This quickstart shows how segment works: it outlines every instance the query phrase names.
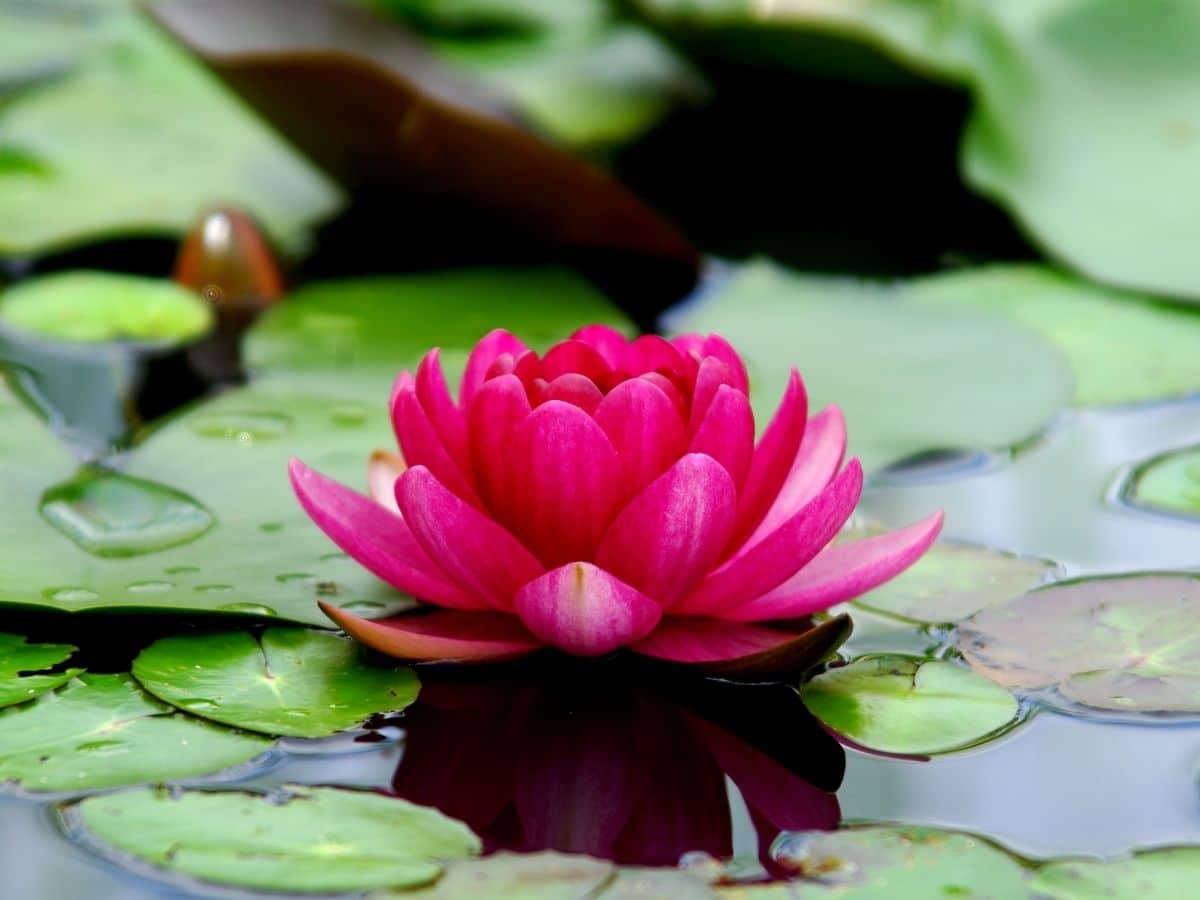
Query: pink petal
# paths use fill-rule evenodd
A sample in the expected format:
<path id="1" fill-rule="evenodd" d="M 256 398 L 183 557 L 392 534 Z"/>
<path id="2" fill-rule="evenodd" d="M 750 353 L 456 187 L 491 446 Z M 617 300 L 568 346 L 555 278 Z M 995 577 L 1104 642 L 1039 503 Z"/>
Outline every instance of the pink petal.
<path id="1" fill-rule="evenodd" d="M 455 609 L 487 609 L 484 599 L 464 591 L 450 580 L 428 556 L 403 519 L 375 502 L 307 467 L 294 457 L 288 468 L 293 488 L 302 506 L 318 527 L 341 549 L 378 577 L 402 591 L 425 601 Z"/>
<path id="2" fill-rule="evenodd" d="M 551 400 L 536 408 L 518 427 L 511 445 L 493 450 L 511 456 L 512 492 L 505 507 L 496 510 L 496 515 L 548 566 L 590 558 L 615 514 L 626 489 L 620 460 L 601 427 L 585 412 L 570 404 Z"/>
<path id="3" fill-rule="evenodd" d="M 512 354 L 506 353 L 499 356 L 494 360 L 488 368 L 485 374 L 485 381 L 503 374 L 509 374 L 514 371 L 516 363 L 516 359 Z"/>
<path id="4" fill-rule="evenodd" d="M 844 418 L 838 406 L 828 406 L 809 421 L 800 447 L 782 487 L 763 519 L 754 530 L 747 543 L 754 543 L 775 530 L 822 491 L 837 473 L 846 449 L 846 431 Z"/>
<path id="5" fill-rule="evenodd" d="M 704 336 L 696 334 L 687 334 L 675 338 L 673 342 L 681 351 L 701 361 L 706 358 L 713 357 L 720 360 L 729 367 L 734 377 L 733 386 L 745 394 L 749 394 L 749 380 L 745 365 L 740 356 L 732 346 L 719 334 Z"/>
<path id="6" fill-rule="evenodd" d="M 546 643 L 572 654 L 582 656 L 603 655 L 640 640 L 653 630 L 661 615 L 658 603 L 589 562 L 573 562 L 546 573 L 517 592 L 514 605 L 518 615 L 529 630 Z"/>
<path id="7" fill-rule="evenodd" d="M 656 335 L 644 335 L 639 337 L 629 345 L 626 351 L 626 368 L 630 375 L 636 375 L 651 372 L 672 372 L 689 383 L 694 380 L 697 363 L 684 355 L 668 341 Z"/>
<path id="8" fill-rule="evenodd" d="M 550 348 L 541 361 L 541 375 L 550 382 L 562 375 L 573 373 L 583 375 L 594 383 L 606 384 L 612 373 L 612 368 L 598 351 L 585 343 L 573 340 L 568 340 L 559 343 Z"/>
<path id="9" fill-rule="evenodd" d="M 403 457 L 398 453 L 376 450 L 369 457 L 367 476 L 368 493 L 374 501 L 399 516 L 400 511 L 395 498 L 395 482 L 406 469 Z"/>
<path id="10" fill-rule="evenodd" d="M 594 418 L 615 448 L 626 475 L 626 496 L 638 492 L 665 471 L 684 451 L 686 439 L 678 411 L 665 393 L 647 378 L 639 377 L 621 383 L 606 396 L 594 412 Z"/>
<path id="11" fill-rule="evenodd" d="M 545 569 L 518 541 L 497 523 L 447 490 L 424 466 L 409 468 L 396 485 L 396 498 L 407 522 L 418 540 L 432 559 L 468 592 L 485 598 L 494 608 L 512 611 L 512 597 L 518 588 L 542 574 Z"/>
<path id="12" fill-rule="evenodd" d="M 593 324 L 581 328 L 571 335 L 571 339 L 584 343 L 596 350 L 605 360 L 613 370 L 624 368 L 625 354 L 629 341 L 621 332 L 611 326 L 600 324 Z"/>
<path id="13" fill-rule="evenodd" d="M 419 364 L 415 378 L 415 389 L 417 397 L 431 424 L 448 453 L 468 480 L 471 472 L 465 418 L 462 411 L 452 400 L 439 360 L 439 350 L 435 348 L 429 351 Z"/>
<path id="14" fill-rule="evenodd" d="M 354 638 L 369 647 L 387 655 L 408 660 L 434 662 L 489 662 L 516 658 L 536 651 L 543 645 L 525 629 L 516 617 L 498 612 L 462 612 L 446 610 L 427 613 L 409 613 L 378 620 L 360 618 L 323 601 L 319 606 L 325 614 Z"/>
<path id="15" fill-rule="evenodd" d="M 733 386 L 734 379 L 730 370 L 721 360 L 710 358 L 705 360 L 700 364 L 692 394 L 690 414 L 688 421 L 688 430 L 691 435 L 698 429 L 713 401 L 719 388 L 723 385 Z"/>
<path id="16" fill-rule="evenodd" d="M 792 577 L 771 591 L 749 602 L 722 613 L 726 617 L 740 621 L 756 621 L 806 616 L 862 594 L 901 573 L 919 559 L 935 540 L 942 526 L 943 516 L 940 512 L 922 521 L 899 530 L 846 543 L 830 545 Z"/>
<path id="17" fill-rule="evenodd" d="M 659 388 L 671 401 L 679 413 L 681 422 L 687 422 L 689 417 L 689 406 L 678 386 L 668 378 L 660 373 L 645 373 L 637 377 L 638 380 L 645 381 Z"/>
<path id="18" fill-rule="evenodd" d="M 730 610 L 780 585 L 810 561 L 837 533 L 853 510 L 861 494 L 863 475 L 858 459 L 853 459 L 831 485 L 773 532 L 754 544 L 747 545 L 707 577 L 697 590 L 677 606 L 676 612 L 692 614 L 709 614 L 724 618 Z"/>
<path id="19" fill-rule="evenodd" d="M 468 426 L 472 466 L 478 487 L 488 509 L 495 515 L 497 511 L 508 508 L 513 485 L 510 475 L 511 450 L 518 427 L 528 416 L 531 410 L 524 386 L 515 375 L 502 375 L 486 382 L 476 394 L 468 412 Z"/>
<path id="20" fill-rule="evenodd" d="M 568 373 L 559 376 L 549 383 L 545 391 L 544 400 L 560 400 L 576 406 L 590 414 L 594 412 L 605 397 L 594 382 L 584 375 L 573 373 Z"/>
<path id="21" fill-rule="evenodd" d="M 730 476 L 718 462 L 702 454 L 687 454 L 645 489 L 617 516 L 597 551 L 596 564 L 665 606 L 670 605 L 696 584 L 718 560 L 731 532 L 737 494 Z"/>
<path id="22" fill-rule="evenodd" d="M 779 408 L 764 432 L 755 449 L 746 479 L 739 492 L 737 518 L 733 539 L 733 546 L 740 546 L 761 521 L 775 500 L 791 471 L 805 432 L 807 413 L 807 396 L 798 372 L 793 368 Z"/>
<path id="23" fill-rule="evenodd" d="M 475 505 L 482 505 L 470 479 L 469 470 L 465 472 L 453 459 L 418 399 L 415 386 L 405 385 L 394 393 L 392 409 L 392 419 L 395 432 L 405 459 L 409 466 L 423 465 L 429 468 L 441 482 L 461 497 Z"/>
<path id="24" fill-rule="evenodd" d="M 503 329 L 496 329 L 484 336 L 473 348 L 468 358 L 460 384 L 460 406 L 465 410 L 470 406 L 475 394 L 484 382 L 486 373 L 500 356 L 507 354 L 517 358 L 529 349 L 517 338 Z"/>
<path id="25" fill-rule="evenodd" d="M 688 452 L 707 453 L 723 465 L 740 488 L 746 477 L 753 451 L 754 437 L 754 420 L 747 396 L 728 385 L 722 385 L 718 390 L 688 446 Z"/>

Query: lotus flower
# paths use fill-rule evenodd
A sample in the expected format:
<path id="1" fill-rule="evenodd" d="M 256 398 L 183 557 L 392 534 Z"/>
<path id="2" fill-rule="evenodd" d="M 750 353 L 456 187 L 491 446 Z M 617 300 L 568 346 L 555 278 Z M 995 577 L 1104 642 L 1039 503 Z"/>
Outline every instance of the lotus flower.
<path id="1" fill-rule="evenodd" d="M 778 660 L 797 648 L 810 658 L 813 638 L 797 620 L 860 594 L 905 570 L 930 546 L 941 527 L 941 513 L 906 528 L 848 543 L 834 541 L 859 499 L 864 475 L 856 458 L 842 466 L 846 437 L 843 417 L 835 406 L 807 419 L 807 399 L 799 374 L 793 370 L 779 407 L 756 444 L 746 368 L 735 350 L 719 335 L 627 339 L 611 328 L 593 324 L 539 356 L 506 330 L 493 331 L 473 347 L 454 403 L 434 349 L 395 382 L 390 409 L 402 455 L 377 453 L 368 466 L 369 499 L 292 460 L 291 477 L 299 500 L 313 520 L 341 549 L 386 582 L 435 608 L 369 622 L 325 603 L 324 612 L 362 642 L 387 654 L 415 661 L 483 661 L 516 658 L 547 646 L 578 656 L 600 656 L 622 648 L 657 659 L 714 667 Z"/>

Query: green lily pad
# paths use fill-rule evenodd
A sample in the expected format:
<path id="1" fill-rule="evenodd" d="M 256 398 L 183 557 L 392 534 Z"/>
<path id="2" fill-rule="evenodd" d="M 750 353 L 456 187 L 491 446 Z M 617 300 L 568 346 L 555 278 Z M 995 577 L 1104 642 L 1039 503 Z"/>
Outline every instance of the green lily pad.
<path id="1" fill-rule="evenodd" d="M 1182 450 L 1169 452 L 1153 459 L 1137 469 L 1121 491 L 1125 499 L 1137 506 L 1200 518 L 1200 448 L 1189 448 Z"/>
<path id="2" fill-rule="evenodd" d="M 290 785 L 283 800 L 248 793 L 187 791 L 175 795 L 151 789 L 130 791 L 85 799 L 76 807 L 79 820 L 97 838 L 118 851 L 168 871 L 187 874 L 204 882 L 294 893 L 350 892 L 390 887 L 415 887 L 434 881 L 443 871 L 443 862 L 479 854 L 481 844 L 466 826 L 432 809 L 370 792 Z"/>
<path id="3" fill-rule="evenodd" d="M 23 636 L 0 633 L 0 708 L 24 702 L 64 684 L 84 671 L 79 668 L 72 668 L 53 674 L 36 674 L 42 670 L 49 669 L 70 658 L 77 650 L 75 646 L 59 644 L 29 644 Z"/>
<path id="4" fill-rule="evenodd" d="M 131 670 L 143 688 L 161 700 L 193 714 L 248 730 L 269 734 L 313 738 L 325 737 L 359 724 L 374 713 L 401 710 L 415 700 L 420 685 L 412 669 L 366 665 L 361 659 L 360 647 L 348 639 L 308 629 L 276 627 L 255 635 L 244 631 L 164 638 L 139 653 Z"/>
<path id="5" fill-rule="evenodd" d="M 911 826 L 850 828 L 831 832 L 805 832 L 787 836 L 778 856 L 801 877 L 794 882 L 760 886 L 721 888 L 718 894 L 728 900 L 815 900 L 832 896 L 844 900 L 926 900 L 933 897 L 987 898 L 991 900 L 1028 900 L 1030 894 L 1024 869 L 1014 858 L 974 835 Z"/>
<path id="6" fill-rule="evenodd" d="M 801 688 L 807 707 L 832 729 L 869 748 L 890 753 L 926 754 L 950 751 L 975 744 L 1016 722 L 1019 704 L 1008 691 L 953 662 L 892 655 L 866 656 L 818 675 Z"/>
<path id="7" fill-rule="evenodd" d="M 415 900 L 458 900 L 469 897 L 473 900 L 570 900 L 605 896 L 604 887 L 616 876 L 616 867 L 610 862 L 580 855 L 546 852 L 523 854 L 503 852 L 481 859 L 454 861 L 448 864 L 442 877 L 433 885 L 414 891 L 386 891 L 372 896 L 372 900 L 411 898 Z"/>
<path id="8" fill-rule="evenodd" d="M 11 780 L 31 791 L 73 791 L 203 776 L 247 763 L 270 748 L 273 742 L 259 736 L 229 730 L 183 715 L 145 694 L 128 675 L 85 674 L 61 689 L 42 695 L 32 702 L 0 712 L 0 781 Z"/>
<path id="9" fill-rule="evenodd" d="M 200 337 L 212 327 L 214 316 L 210 306 L 193 293 L 169 281 L 101 272 L 68 272 L 25 281 L 0 295 L 0 322 L 29 334 L 55 340 L 90 343 L 120 340 L 164 342 L 183 342 Z"/>
<path id="10" fill-rule="evenodd" d="M 335 211 L 341 199 L 329 182 L 248 114 L 224 88 L 136 13 L 131 3 L 97 21 L 104 34 L 63 77 L 17 95 L 0 113 L 0 146 L 18 147 L 37 158 L 43 171 L 36 175 L 12 170 L 0 173 L 0 254 L 36 254 L 95 239 L 121 235 L 178 235 L 186 231 L 203 209 L 218 201 L 235 204 L 253 213 L 285 250 L 298 252 L 307 241 L 309 228 Z M 30 21 L 23 16 L 0 18 L 0 33 L 10 28 L 19 41 Z"/>
<path id="11" fill-rule="evenodd" d="M 916 304 L 899 304 L 888 290 L 847 280 L 793 275 L 763 262 L 744 267 L 724 288 L 674 319 L 675 331 L 718 331 L 725 335 L 749 362 L 756 419 L 765 424 L 782 394 L 790 366 L 799 367 L 814 409 L 836 402 L 846 414 L 851 449 L 869 469 L 934 449 L 1002 448 L 1016 444 L 1036 433 L 1070 398 L 1069 375 L 1062 357 L 1039 336 L 998 316 L 975 310 L 929 309 Z"/>
<path id="12" fill-rule="evenodd" d="M 983 611 L 960 625 L 957 645 L 973 668 L 998 684 L 1017 689 L 1056 689 L 1045 700 L 1060 705 L 1065 701 L 1099 709 L 1130 712 L 1200 713 L 1200 577 L 1150 574 L 1089 579 L 1053 585 Z"/>
<path id="13" fill-rule="evenodd" d="M 1103 862 L 1092 860 L 1075 860 L 1050 863 L 1039 868 L 1033 878 L 1031 887 L 1038 895 L 1055 900 L 1170 900 L 1189 896 L 1200 881 L 1200 847 L 1178 847 L 1142 852 L 1122 860 Z"/>

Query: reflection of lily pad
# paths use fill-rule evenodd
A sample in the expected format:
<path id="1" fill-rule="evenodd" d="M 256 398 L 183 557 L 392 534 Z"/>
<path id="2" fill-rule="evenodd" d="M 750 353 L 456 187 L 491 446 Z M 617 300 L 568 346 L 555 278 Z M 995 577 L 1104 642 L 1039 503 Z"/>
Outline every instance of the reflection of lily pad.
<path id="1" fill-rule="evenodd" d="M 21 703 L 60 686 L 81 673 L 83 669 L 73 668 L 51 674 L 36 674 L 43 670 L 49 669 L 70 658 L 77 648 L 69 645 L 53 644 L 29 644 L 23 636 L 0 633 L 0 708 Z"/>
<path id="2" fill-rule="evenodd" d="M 31 703 L 0 712 L 0 781 L 13 780 L 32 791 L 80 790 L 202 776 L 243 764 L 269 749 L 272 743 L 265 738 L 226 729 L 182 715 L 141 691 L 128 675 L 86 675 L 56 692 L 44 694 Z"/>
<path id="3" fill-rule="evenodd" d="M 615 875 L 616 867 L 610 862 L 585 856 L 548 852 L 521 854 L 504 852 L 495 854 L 484 859 L 455 861 L 447 866 L 444 875 L 434 884 L 419 891 L 391 892 L 374 895 L 373 900 L 412 898 L 416 900 L 460 900 L 465 897 L 474 900 L 506 900 L 513 897 L 522 900 L 571 900 L 604 896 L 603 886 L 607 885 Z"/>
<path id="4" fill-rule="evenodd" d="M 847 665 L 830 669 L 812 679 L 802 689 L 805 705 L 828 726 L 865 747 L 885 752 L 921 754 L 951 751 L 978 742 L 1014 722 L 1018 712 L 1017 700 L 1007 691 L 956 663 L 892 655 L 863 657 Z"/>
<path id="5" fill-rule="evenodd" d="M 847 280 L 796 276 L 762 263 L 747 266 L 724 288 L 688 310 L 671 324 L 679 331 L 720 331 L 745 355 L 750 367 L 757 416 L 764 422 L 779 400 L 790 366 L 798 366 L 808 388 L 812 409 L 836 402 L 846 413 L 851 450 L 870 468 L 927 450 L 1006 447 L 1032 436 L 1069 398 L 1069 376 L 1064 361 L 1052 346 L 1024 328 L 979 310 L 930 309 L 914 304 L 899 304 L 888 291 Z"/>
<path id="6" fill-rule="evenodd" d="M 1179 900 L 1192 895 L 1200 883 L 1200 847 L 1185 847 L 1156 850 L 1139 853 L 1127 859 L 1110 862 L 1081 860 L 1050 863 L 1040 868 L 1034 876 L 1031 887 L 1039 895 L 1055 900 Z"/>
<path id="7" fill-rule="evenodd" d="M 443 870 L 442 861 L 477 855 L 480 842 L 464 825 L 431 809 L 374 793 L 293 785 L 284 800 L 234 791 L 212 792 L 188 791 L 178 795 L 147 789 L 89 798 L 77 806 L 78 817 L 91 834 L 116 849 L 165 870 L 187 874 L 206 882 L 296 893 L 327 893 L 422 885 L 435 880 Z"/>
<path id="8" fill-rule="evenodd" d="M 1124 496 L 1131 502 L 1137 505 L 1200 518 L 1200 448 L 1190 448 L 1184 450 L 1167 453 L 1152 460 L 1136 471 L 1131 482 L 1123 487 Z"/>
<path id="9" fill-rule="evenodd" d="M 1140 712 L 1156 711 L 1200 713 L 1200 578 L 1184 575 L 1133 575 L 1069 582 L 1029 593 L 1005 604 L 982 611 L 959 626 L 958 647 L 975 670 L 1004 686 L 1027 689 L 1056 688 L 1061 698 L 1101 709 Z"/>
<path id="10" fill-rule="evenodd" d="M 270 628 L 256 636 L 244 631 L 164 638 L 141 652 L 133 664 L 133 673 L 145 689 L 160 699 L 193 714 L 238 727 L 269 734 L 315 738 L 327 736 L 358 724 L 372 714 L 400 710 L 415 700 L 419 684 L 411 669 L 370 666 L 361 661 L 359 647 L 351 641 L 326 633 L 297 628 Z"/>

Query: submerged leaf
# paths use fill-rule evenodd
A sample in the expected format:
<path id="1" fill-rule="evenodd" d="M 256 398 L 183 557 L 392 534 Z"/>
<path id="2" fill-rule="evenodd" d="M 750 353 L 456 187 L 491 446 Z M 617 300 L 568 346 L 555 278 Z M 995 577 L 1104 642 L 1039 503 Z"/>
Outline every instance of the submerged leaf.
<path id="1" fill-rule="evenodd" d="M 1037 870 L 1030 886 L 1038 895 L 1054 900 L 1172 900 L 1188 896 L 1200 882 L 1200 847 L 1179 847 L 1140 852 L 1126 859 L 1104 862 L 1092 860 L 1070 860 L 1048 863 Z"/>
<path id="2" fill-rule="evenodd" d="M 30 644 L 23 636 L 0 633 L 0 708 L 24 702 L 64 684 L 84 671 L 79 668 L 71 668 L 55 673 L 37 674 L 43 670 L 50 669 L 70 658 L 77 650 L 75 646 L 58 644 Z"/>
<path id="3" fill-rule="evenodd" d="M 1196 518 L 1200 518 L 1200 448 L 1193 447 L 1166 453 L 1151 460 L 1138 468 L 1122 489 L 1123 496 L 1130 502 L 1138 506 Z"/>
<path id="4" fill-rule="evenodd" d="M 453 861 L 447 865 L 444 875 L 433 885 L 416 891 L 391 891 L 373 895 L 372 900 L 405 900 L 458 900 L 469 897 L 473 900 L 507 900 L 512 897 L 521 900 L 577 900 L 605 895 L 604 889 L 616 875 L 616 868 L 611 862 L 577 854 L 565 854 L 549 851 L 537 853 L 497 853 L 484 859 Z"/>

